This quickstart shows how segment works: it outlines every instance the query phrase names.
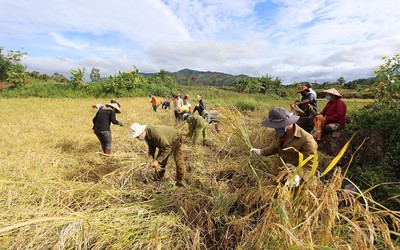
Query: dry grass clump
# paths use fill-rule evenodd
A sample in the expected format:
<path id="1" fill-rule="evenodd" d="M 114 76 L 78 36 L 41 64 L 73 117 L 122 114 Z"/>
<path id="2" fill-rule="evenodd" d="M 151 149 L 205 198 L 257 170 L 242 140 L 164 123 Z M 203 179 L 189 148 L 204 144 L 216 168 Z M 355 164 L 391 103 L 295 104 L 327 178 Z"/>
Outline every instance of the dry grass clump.
<path id="1" fill-rule="evenodd" d="M 1 114 L 1 142 L 0 169 L 2 174 L 0 180 L 0 248 L 11 249 L 345 249 L 394 249 L 400 246 L 394 241 L 400 226 L 398 211 L 390 211 L 376 203 L 366 192 L 343 190 L 343 182 L 348 181 L 339 169 L 333 169 L 329 181 L 317 176 L 296 190 L 283 186 L 267 186 L 268 171 L 275 162 L 274 157 L 264 158 L 248 153 L 251 147 L 262 147 L 268 145 L 271 140 L 273 132 L 261 126 L 260 122 L 267 115 L 265 110 L 243 113 L 228 108 L 218 107 L 224 116 L 221 126 L 223 132 L 219 135 L 213 127 L 209 128 L 210 145 L 193 147 L 187 138 L 184 144 L 184 157 L 190 179 L 188 188 L 175 188 L 175 172 L 173 159 L 170 159 L 165 178 L 157 182 L 153 180 L 153 170 L 148 168 L 147 147 L 144 143 L 128 138 L 128 126 L 134 122 L 149 124 L 168 124 L 187 132 L 187 124 L 175 122 L 172 111 L 160 110 L 153 114 L 148 98 L 138 99 L 120 99 L 123 113 L 117 115 L 118 120 L 127 122 L 125 127 L 112 126 L 113 143 L 112 156 L 106 156 L 101 153 L 100 145 L 91 129 L 91 120 L 95 114 L 90 105 L 96 103 L 106 103 L 110 100 L 30 99 L 0 99 L 3 110 Z"/>

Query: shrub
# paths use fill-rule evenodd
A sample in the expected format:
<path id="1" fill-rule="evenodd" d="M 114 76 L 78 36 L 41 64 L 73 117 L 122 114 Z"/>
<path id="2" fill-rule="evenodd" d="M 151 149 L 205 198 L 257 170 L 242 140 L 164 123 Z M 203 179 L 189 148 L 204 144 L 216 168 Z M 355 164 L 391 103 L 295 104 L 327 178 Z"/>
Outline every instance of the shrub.
<path id="1" fill-rule="evenodd" d="M 248 110 L 253 111 L 257 109 L 258 105 L 256 101 L 254 100 L 241 100 L 236 103 L 236 107 L 240 110 Z"/>

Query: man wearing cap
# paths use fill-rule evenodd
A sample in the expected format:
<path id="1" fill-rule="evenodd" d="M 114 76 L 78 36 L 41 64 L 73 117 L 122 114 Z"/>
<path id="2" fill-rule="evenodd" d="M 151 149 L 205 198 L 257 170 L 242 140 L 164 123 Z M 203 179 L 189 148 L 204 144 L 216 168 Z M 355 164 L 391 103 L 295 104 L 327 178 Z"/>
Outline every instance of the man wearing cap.
<path id="1" fill-rule="evenodd" d="M 115 102 L 110 104 L 106 104 L 105 107 L 100 108 L 93 119 L 93 128 L 94 132 L 98 138 L 101 143 L 102 149 L 105 154 L 111 154 L 111 147 L 112 139 L 110 127 L 111 122 L 112 123 L 123 127 L 123 123 L 116 120 L 116 113 L 122 113 L 120 108 Z"/>
<path id="2" fill-rule="evenodd" d="M 299 152 L 303 154 L 303 159 L 306 159 L 309 155 L 314 155 L 317 149 L 317 144 L 312 135 L 307 132 L 295 123 L 300 117 L 292 114 L 286 109 L 282 107 L 278 107 L 271 110 L 267 119 L 262 122 L 262 125 L 267 127 L 274 128 L 276 136 L 272 145 L 262 149 L 253 148 L 249 151 L 265 156 L 269 156 L 275 154 L 279 154 L 285 164 L 290 164 L 297 168 L 299 162 Z M 302 168 L 302 169 L 298 175 L 306 181 L 309 177 L 309 172 L 312 168 L 313 160 L 309 160 Z M 283 167 L 277 167 L 271 170 L 271 175 L 277 176 L 280 171 L 284 169 Z"/>
<path id="3" fill-rule="evenodd" d="M 290 105 L 292 110 L 296 110 L 295 105 L 299 107 L 301 111 L 297 113 L 300 117 L 300 119 L 296 123 L 308 132 L 312 132 L 311 131 L 313 128 L 313 120 L 314 118 L 317 114 L 317 100 L 316 98 L 310 91 L 307 86 L 301 86 L 297 92 L 298 93 L 300 93 L 302 97 L 300 101 L 295 101 L 294 106 Z"/>
<path id="4" fill-rule="evenodd" d="M 202 116 L 194 115 L 189 115 L 188 119 L 187 117 L 187 122 L 189 126 L 189 131 L 187 135 L 188 137 L 192 138 L 192 143 L 193 145 L 197 145 L 200 140 L 201 136 L 203 137 L 203 146 L 206 146 L 207 140 L 207 132 L 208 122 Z"/>
<path id="5" fill-rule="evenodd" d="M 182 136 L 178 130 L 172 127 L 160 125 L 161 126 L 153 126 L 141 125 L 137 123 L 133 123 L 130 128 L 131 131 L 130 138 L 136 138 L 147 143 L 149 150 L 149 154 L 153 159 L 150 164 L 150 167 L 157 169 L 155 177 L 156 180 L 160 180 L 164 175 L 169 156 L 173 154 L 176 165 L 176 186 L 183 186 L 186 179 L 186 168 L 183 161 L 182 144 Z M 157 157 L 156 154 L 156 150 L 158 149 Z"/>
<path id="6" fill-rule="evenodd" d="M 323 126 L 323 131 L 334 131 L 340 129 L 344 127 L 346 123 L 346 105 L 342 99 L 342 95 L 334 88 L 322 91 L 328 101 L 328 102 L 322 111 L 317 118 L 321 118 L 322 115 L 324 121 Z"/>

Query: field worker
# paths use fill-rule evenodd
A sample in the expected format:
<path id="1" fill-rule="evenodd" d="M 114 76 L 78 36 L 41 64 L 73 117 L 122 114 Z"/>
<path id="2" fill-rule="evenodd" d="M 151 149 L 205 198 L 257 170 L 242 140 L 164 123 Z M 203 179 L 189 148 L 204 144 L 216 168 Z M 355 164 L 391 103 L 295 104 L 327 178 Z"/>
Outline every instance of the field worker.
<path id="1" fill-rule="evenodd" d="M 121 104 L 119 102 L 115 100 L 111 100 L 111 104 L 117 104 L 119 108 L 121 108 Z"/>
<path id="2" fill-rule="evenodd" d="M 166 110 L 169 109 L 170 109 L 170 101 L 168 100 L 166 100 L 162 102 L 162 109 Z"/>
<path id="3" fill-rule="evenodd" d="M 188 104 L 188 100 L 189 96 L 187 93 L 183 98 L 183 105 L 187 105 Z"/>
<path id="4" fill-rule="evenodd" d="M 149 96 L 151 99 L 152 108 L 154 112 L 156 112 L 158 107 L 158 104 L 155 96 L 151 94 Z"/>
<path id="5" fill-rule="evenodd" d="M 176 120 L 180 120 L 180 115 L 178 111 L 179 108 L 183 106 L 183 101 L 181 97 L 180 98 L 180 94 L 177 94 L 174 99 L 173 101 L 174 107 L 174 112 L 175 118 Z"/>
<path id="6" fill-rule="evenodd" d="M 190 108 L 186 105 L 182 105 L 184 106 L 179 107 L 177 111 L 179 114 L 179 119 L 183 121 L 187 119 L 190 114 Z"/>
<path id="7" fill-rule="evenodd" d="M 111 147 L 112 139 L 110 127 L 111 122 L 116 125 L 123 126 L 123 123 L 116 120 L 116 113 L 121 113 L 121 108 L 115 103 L 110 104 L 106 104 L 103 108 L 99 109 L 96 115 L 93 119 L 93 128 L 94 132 L 98 138 L 101 143 L 102 149 L 105 154 L 111 154 Z"/>
<path id="8" fill-rule="evenodd" d="M 323 131 L 334 131 L 345 127 L 346 121 L 346 105 L 342 99 L 342 95 L 335 89 L 333 88 L 326 90 L 322 91 L 328 101 L 328 102 L 320 114 L 316 119 L 323 119 Z"/>
<path id="9" fill-rule="evenodd" d="M 203 110 L 206 110 L 206 104 L 203 99 L 202 96 L 198 95 L 197 94 L 196 99 L 199 103 L 197 107 L 196 105 L 193 111 L 193 115 L 197 110 L 199 115 L 202 115 Z"/>
<path id="10" fill-rule="evenodd" d="M 150 164 L 150 167 L 157 169 L 155 179 L 160 180 L 164 175 L 169 156 L 173 154 L 176 165 L 176 186 L 184 186 L 186 178 L 186 168 L 183 161 L 182 142 L 182 136 L 178 130 L 172 127 L 162 125 L 158 126 L 152 126 L 142 125 L 135 123 L 130 126 L 131 133 L 129 137 L 138 139 L 146 142 L 149 149 L 149 156 L 153 159 Z M 158 149 L 157 157 L 156 154 L 156 150 Z"/>
<path id="11" fill-rule="evenodd" d="M 105 106 L 102 104 L 96 104 L 92 105 L 93 110 L 95 107 L 98 111 L 99 110 Z"/>
<path id="12" fill-rule="evenodd" d="M 220 121 L 220 120 L 217 118 L 221 116 L 221 113 L 217 112 L 219 111 L 213 110 L 209 111 L 203 110 L 202 115 L 202 116 L 206 121 L 209 124 L 214 123 L 214 127 L 215 127 L 217 133 L 220 134 L 221 134 L 221 129 L 219 125 Z"/>
<path id="13" fill-rule="evenodd" d="M 202 117 L 197 115 L 191 115 L 187 118 L 187 122 L 189 127 L 189 131 L 187 135 L 188 137 L 192 138 L 192 143 L 193 145 L 197 145 L 200 140 L 200 139 L 202 135 L 203 141 L 202 145 L 206 147 L 207 141 L 207 130 L 208 124 L 206 120 Z"/>
<path id="14" fill-rule="evenodd" d="M 295 101 L 293 105 L 291 105 L 292 112 L 298 110 L 297 115 L 301 116 L 300 117 L 300 118 L 297 122 L 297 124 L 308 132 L 311 132 L 314 126 L 313 121 L 314 118 L 317 114 L 317 100 L 315 97 L 306 86 L 301 86 L 297 92 L 298 93 L 300 93 L 302 97 L 300 101 Z M 297 106 L 300 110 L 299 110 L 295 107 Z"/>
<path id="15" fill-rule="evenodd" d="M 281 107 L 271 109 L 267 119 L 262 122 L 262 125 L 270 128 L 274 128 L 276 136 L 271 146 L 261 149 L 253 148 L 249 151 L 265 156 L 268 156 L 278 154 L 286 164 L 290 164 L 296 167 L 298 166 L 299 156 L 298 152 L 302 153 L 305 160 L 309 156 L 314 154 L 317 148 L 317 144 L 312 135 L 307 132 L 295 123 L 300 117 L 292 114 L 286 109 Z M 312 168 L 313 160 L 310 160 L 302 167 L 302 171 L 298 174 L 302 179 L 307 180 L 309 176 L 309 172 Z M 285 167 L 277 165 L 271 171 L 272 176 L 277 176 Z M 291 148 L 297 149 L 297 152 Z"/>
<path id="16" fill-rule="evenodd" d="M 316 99 L 317 99 L 317 94 L 316 93 L 312 88 L 312 83 L 308 83 L 304 85 L 309 89 L 309 90 L 311 94 L 313 94 Z"/>

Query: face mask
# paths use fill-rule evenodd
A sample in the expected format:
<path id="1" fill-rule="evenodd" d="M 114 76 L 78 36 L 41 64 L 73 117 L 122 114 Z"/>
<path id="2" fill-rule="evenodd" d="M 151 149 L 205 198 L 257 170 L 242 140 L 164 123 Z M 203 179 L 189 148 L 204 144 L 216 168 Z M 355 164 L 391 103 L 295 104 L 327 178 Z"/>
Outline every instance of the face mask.
<path id="1" fill-rule="evenodd" d="M 145 137 L 140 134 L 137 138 L 139 141 L 144 141 L 145 139 Z"/>
<path id="2" fill-rule="evenodd" d="M 275 131 L 276 135 L 280 137 L 282 137 L 286 134 L 287 128 L 285 127 L 283 128 L 276 128 Z"/>
<path id="3" fill-rule="evenodd" d="M 331 96 L 326 96 L 326 98 L 325 96 L 326 100 L 329 100 L 327 101 L 331 100 Z"/>

